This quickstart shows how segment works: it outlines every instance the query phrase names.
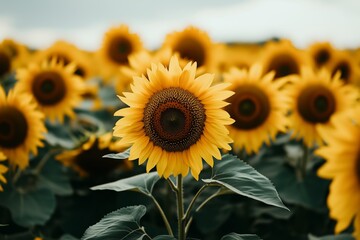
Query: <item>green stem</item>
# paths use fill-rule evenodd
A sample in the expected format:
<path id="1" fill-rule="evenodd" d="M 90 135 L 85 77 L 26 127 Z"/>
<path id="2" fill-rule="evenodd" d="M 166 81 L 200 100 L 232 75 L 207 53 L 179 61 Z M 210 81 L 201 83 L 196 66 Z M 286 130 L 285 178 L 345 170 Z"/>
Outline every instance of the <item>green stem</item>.
<path id="1" fill-rule="evenodd" d="M 303 147 L 303 151 L 304 153 L 302 157 L 300 157 L 296 165 L 296 172 L 297 180 L 301 182 L 303 181 L 306 175 L 306 169 L 309 156 L 309 150 L 308 148 L 304 143 Z"/>
<path id="2" fill-rule="evenodd" d="M 185 229 L 184 212 L 183 193 L 183 180 L 182 175 L 178 175 L 177 180 L 177 201 L 178 219 L 178 240 L 185 240 Z"/>
<path id="3" fill-rule="evenodd" d="M 169 185 L 173 192 L 174 191 L 177 195 L 178 190 L 171 179 L 168 178 L 166 179 Z"/>
<path id="4" fill-rule="evenodd" d="M 60 150 L 61 149 L 56 148 L 54 149 L 53 149 L 47 152 L 46 154 L 40 161 L 37 165 L 34 170 L 35 174 L 39 174 L 47 162 L 54 153 Z"/>
<path id="5" fill-rule="evenodd" d="M 197 199 L 200 195 L 200 194 L 210 185 L 206 184 L 202 186 L 198 191 L 194 197 L 191 201 L 188 207 L 184 216 L 184 221 L 186 222 L 189 217 L 190 217 L 191 211 Z"/>
<path id="6" fill-rule="evenodd" d="M 147 195 L 151 198 L 158 209 L 161 215 L 167 230 L 169 234 L 169 235 L 174 236 L 172 231 L 171 226 L 163 210 L 158 202 L 155 198 L 155 197 L 151 195 Z"/>

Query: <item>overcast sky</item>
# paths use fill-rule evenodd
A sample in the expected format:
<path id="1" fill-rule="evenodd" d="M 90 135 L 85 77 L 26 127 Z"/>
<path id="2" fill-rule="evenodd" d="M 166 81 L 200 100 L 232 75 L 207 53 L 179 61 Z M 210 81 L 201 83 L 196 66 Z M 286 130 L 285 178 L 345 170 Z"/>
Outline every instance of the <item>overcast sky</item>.
<path id="1" fill-rule="evenodd" d="M 201 0 L 84 0 L 0 0 L 0 39 L 7 37 L 12 37 L 33 47 L 43 48 L 48 46 L 57 39 L 64 39 L 74 43 L 83 49 L 96 50 L 100 45 L 103 34 L 109 27 L 123 23 L 128 24 L 131 30 L 139 34 L 146 47 L 153 49 L 161 45 L 166 34 L 175 30 L 180 30 L 191 24 L 206 30 L 214 41 L 228 42 L 241 41 L 261 41 L 273 37 L 285 37 L 291 39 L 298 47 L 305 47 L 315 41 L 331 41 L 336 47 L 345 48 L 351 48 L 360 47 L 360 0 Z"/>

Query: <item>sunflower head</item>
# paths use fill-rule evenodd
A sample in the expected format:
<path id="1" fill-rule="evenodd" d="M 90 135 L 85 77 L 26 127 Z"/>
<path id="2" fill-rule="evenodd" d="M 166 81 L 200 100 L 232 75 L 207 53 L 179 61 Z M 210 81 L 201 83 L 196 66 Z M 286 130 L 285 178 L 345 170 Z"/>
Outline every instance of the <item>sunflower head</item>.
<path id="1" fill-rule="evenodd" d="M 118 110 L 114 115 L 123 117 L 114 126 L 114 136 L 121 137 L 120 143 L 132 144 L 129 160 L 139 159 L 139 165 L 147 161 L 147 172 L 156 166 L 159 175 L 166 178 L 172 175 L 187 175 L 189 167 L 193 176 L 197 179 L 203 167 L 203 159 L 211 166 L 213 166 L 213 157 L 221 159 L 219 148 L 230 150 L 229 143 L 233 141 L 228 137 L 228 131 L 225 126 L 234 122 L 222 108 L 228 104 L 224 100 L 233 94 L 233 92 L 224 90 L 229 84 L 222 84 L 210 87 L 214 75 L 206 74 L 196 77 L 196 64 L 189 63 L 182 69 L 176 56 L 170 60 L 169 68 L 165 68 L 162 64 L 153 64 L 147 72 L 147 76 L 135 77 L 131 88 L 134 92 L 124 92 L 124 97 L 119 98 L 130 107 Z"/>
<path id="2" fill-rule="evenodd" d="M 63 121 L 64 116 L 74 117 L 73 108 L 82 100 L 81 95 L 84 89 L 84 84 L 80 77 L 74 74 L 76 67 L 76 65 L 72 63 L 65 66 L 55 58 L 54 58 L 49 61 L 45 61 L 40 64 L 31 64 L 26 68 L 18 70 L 16 75 L 19 82 L 19 87 L 21 91 L 31 94 L 40 108 L 50 120 L 54 120 Z"/>
<path id="3" fill-rule="evenodd" d="M 309 46 L 308 51 L 309 54 L 313 60 L 314 64 L 317 68 L 321 68 L 321 67 L 325 66 L 331 61 L 334 54 L 334 50 L 332 46 L 329 42 L 316 42 Z"/>
<path id="4" fill-rule="evenodd" d="M 292 45 L 290 41 L 282 40 L 278 42 L 271 42 L 267 43 L 264 50 L 261 58 L 261 62 L 264 68 L 264 74 L 271 71 L 275 71 L 275 79 L 283 77 L 294 74 L 299 74 L 302 65 L 310 66 L 310 60 L 307 55 L 298 50 Z"/>
<path id="5" fill-rule="evenodd" d="M 129 65 L 129 56 L 144 49 L 140 38 L 137 34 L 130 32 L 130 31 L 127 25 L 119 25 L 121 26 L 111 28 L 106 32 L 103 39 L 101 48 L 98 51 L 98 59 L 102 66 L 101 73 L 104 78 L 111 78 L 117 71 L 119 66 Z"/>
<path id="6" fill-rule="evenodd" d="M 12 62 L 11 57 L 8 52 L 4 48 L 0 46 L 0 77 L 2 77 L 11 72 L 12 68 Z"/>
<path id="7" fill-rule="evenodd" d="M 56 159 L 62 162 L 66 166 L 70 167 L 76 171 L 82 176 L 86 176 L 97 177 L 105 176 L 115 170 L 113 169 L 132 170 L 132 162 L 126 161 L 121 161 L 114 159 L 107 158 L 103 158 L 104 155 L 115 152 L 121 152 L 125 150 L 130 146 L 119 144 L 119 141 L 114 140 L 111 133 L 108 133 L 100 136 L 91 135 L 86 142 L 77 148 L 73 150 L 66 151 L 58 155 Z"/>
<path id="8" fill-rule="evenodd" d="M 12 90 L 10 90 L 7 97 L 4 90 L 0 87 L 0 152 L 4 153 L 10 164 L 15 167 L 17 166 L 21 169 L 23 169 L 28 165 L 29 159 L 29 153 L 32 152 L 35 156 L 37 153 L 37 147 L 44 145 L 41 141 L 44 137 L 43 135 L 46 131 L 43 120 L 43 115 L 37 108 L 30 95 L 19 92 L 18 85 Z"/>
<path id="9" fill-rule="evenodd" d="M 216 61 L 214 49 L 216 48 L 216 44 L 214 44 L 207 33 L 193 26 L 189 26 L 183 30 L 171 33 L 167 35 L 165 40 L 161 48 L 169 48 L 175 53 L 179 53 L 180 57 L 189 61 L 196 62 L 198 67 L 204 67 L 207 71 L 211 71 L 215 68 Z"/>
<path id="10" fill-rule="evenodd" d="M 65 66 L 73 62 L 76 64 L 76 68 L 74 74 L 84 79 L 88 79 L 94 75 L 93 67 L 94 67 L 91 61 L 91 57 L 87 56 L 86 53 L 81 51 L 74 45 L 65 41 L 60 40 L 55 42 L 52 46 L 42 51 L 37 52 L 33 58 L 33 62 L 39 63 L 39 64 L 46 60 L 49 61 L 54 58 L 56 58 L 58 62 L 62 62 Z"/>
<path id="11" fill-rule="evenodd" d="M 5 165 L 1 164 L 0 165 L 0 182 L 1 184 L 1 182 L 6 184 L 7 182 L 6 177 L 5 179 L 4 175 L 8 170 L 8 169 Z M 1 152 L 0 153 L 0 162 L 2 162 L 6 160 L 6 156 Z M 4 190 L 3 189 L 1 185 L 0 183 L 0 191 L 0 192 Z"/>
<path id="12" fill-rule="evenodd" d="M 340 77 L 345 83 L 349 83 L 354 84 L 359 86 L 360 84 L 360 68 L 356 63 L 356 62 L 352 56 L 347 52 L 343 52 L 337 51 L 334 55 L 333 60 L 329 63 L 328 67 L 329 71 L 331 71 L 332 75 L 334 75 L 338 72 L 340 73 Z"/>
<path id="13" fill-rule="evenodd" d="M 279 131 L 286 132 L 286 119 L 285 114 L 288 106 L 284 92 L 279 89 L 284 85 L 285 81 L 272 81 L 274 76 L 274 72 L 263 75 L 262 70 L 260 65 L 254 65 L 248 70 L 240 70 L 236 68 L 231 69 L 229 72 L 224 74 L 224 81 L 231 83 L 230 90 L 236 93 L 227 100 L 231 103 L 225 109 L 235 121 L 229 128 L 231 137 L 234 141 L 234 150 L 237 151 L 244 149 L 249 153 L 258 152 L 263 142 L 270 144 L 270 140 L 274 140 Z"/>
<path id="14" fill-rule="evenodd" d="M 333 78 L 327 70 L 323 69 L 319 72 L 315 72 L 308 68 L 302 68 L 300 76 L 292 77 L 291 80 L 292 84 L 288 84 L 288 93 L 290 97 L 291 106 L 290 108 L 292 112 L 289 119 L 290 127 L 293 131 L 293 137 L 302 138 L 307 146 L 312 146 L 315 144 L 322 145 L 323 141 L 317 130 L 319 126 L 331 127 L 331 119 L 334 115 L 349 109 L 355 104 L 358 94 L 355 88 L 349 85 L 344 85 L 340 78 L 340 74 L 336 74 Z"/>
<path id="15" fill-rule="evenodd" d="M 316 150 L 316 154 L 324 158 L 327 161 L 319 168 L 318 173 L 320 177 L 332 180 L 330 187 L 330 192 L 327 198 L 327 202 L 330 212 L 330 217 L 336 220 L 335 232 L 339 233 L 349 227 L 349 225 L 354 221 L 354 231 L 353 235 L 357 240 L 360 235 L 360 211 L 359 207 L 360 195 L 360 149 L 359 145 L 360 137 L 360 107 L 351 109 L 351 114 L 345 113 L 336 115 L 333 120 L 334 128 L 319 128 L 319 132 L 323 139 L 326 141 L 327 145 L 322 146 Z"/>
<path id="16" fill-rule="evenodd" d="M 9 57 L 10 57 L 11 61 L 12 70 L 14 70 L 27 64 L 30 58 L 30 53 L 26 46 L 12 39 L 6 38 L 0 43 L 1 48 L 6 52 Z"/>

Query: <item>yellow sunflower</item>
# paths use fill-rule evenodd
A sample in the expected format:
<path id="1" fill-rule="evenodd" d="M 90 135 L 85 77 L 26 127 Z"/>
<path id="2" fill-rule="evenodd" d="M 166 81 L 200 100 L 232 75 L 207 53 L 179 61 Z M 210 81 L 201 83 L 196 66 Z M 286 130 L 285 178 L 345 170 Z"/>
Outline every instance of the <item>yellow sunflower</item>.
<path id="1" fill-rule="evenodd" d="M 0 165 L 0 182 L 1 184 L 1 182 L 6 184 L 7 182 L 7 181 L 3 174 L 7 172 L 8 168 L 5 166 L 1 164 Z M 0 162 L 4 161 L 6 160 L 6 156 L 1 152 L 0 153 Z M 3 191 L 3 188 L 2 187 L 0 183 L 0 192 L 1 191 Z"/>
<path id="2" fill-rule="evenodd" d="M 352 107 L 355 103 L 358 93 L 355 88 L 350 85 L 345 85 L 340 79 L 340 74 L 336 74 L 333 78 L 330 73 L 324 69 L 316 73 L 309 68 L 301 68 L 301 76 L 295 76 L 290 79 L 292 84 L 288 85 L 287 92 L 290 98 L 290 109 L 292 112 L 289 118 L 289 128 L 293 131 L 292 136 L 297 139 L 302 138 L 305 144 L 310 147 L 316 145 L 322 145 L 323 141 L 317 130 L 319 126 L 331 127 L 331 118 L 335 115 Z"/>
<path id="3" fill-rule="evenodd" d="M 221 159 L 219 148 L 231 150 L 229 145 L 232 141 L 225 126 L 234 122 L 222 108 L 229 104 L 223 100 L 231 96 L 233 92 L 224 90 L 230 84 L 219 84 L 210 88 L 214 75 L 206 74 L 196 77 L 196 64 L 189 63 L 182 69 L 176 56 L 170 59 L 169 69 L 160 64 L 153 64 L 147 73 L 147 77 L 135 77 L 131 88 L 133 92 L 124 92 L 124 97 L 119 98 L 130 107 L 118 110 L 114 116 L 122 116 L 114 128 L 114 136 L 121 137 L 120 143 L 132 144 L 129 160 L 139 159 L 139 164 L 143 164 L 148 159 L 146 167 L 147 173 L 156 166 L 158 174 L 167 178 L 171 175 L 187 175 L 190 167 L 193 177 L 197 179 L 203 167 L 203 159 L 211 166 L 213 166 L 213 157 Z"/>
<path id="4" fill-rule="evenodd" d="M 9 92 L 7 97 L 5 91 L 0 87 L 0 150 L 7 158 L 10 164 L 15 167 L 18 166 L 21 170 L 28 166 L 29 160 L 29 153 L 32 152 L 35 156 L 37 153 L 37 147 L 42 147 L 43 143 L 40 141 L 45 137 L 43 136 L 46 131 L 44 124 L 44 115 L 36 109 L 36 105 L 32 100 L 30 95 L 19 92 L 18 86 L 14 86 L 16 87 Z"/>
<path id="5" fill-rule="evenodd" d="M 308 51 L 309 54 L 313 60 L 314 64 L 317 68 L 320 68 L 327 65 L 332 59 L 335 51 L 331 44 L 328 42 L 316 42 L 309 46 Z"/>
<path id="6" fill-rule="evenodd" d="M 360 68 L 357 64 L 355 59 L 347 52 L 343 51 L 337 51 L 334 55 L 333 60 L 329 63 L 328 68 L 330 72 L 331 70 L 332 75 L 337 74 L 335 73 L 340 72 L 340 77 L 345 83 L 349 83 L 354 84 L 358 86 L 360 86 Z"/>
<path id="7" fill-rule="evenodd" d="M 12 65 L 11 63 L 12 69 L 13 70 L 14 70 L 27 64 L 30 59 L 30 53 L 27 47 L 24 45 L 12 39 L 6 38 L 8 39 L 3 39 L 3 40 L 0 44 L 2 49 L 7 52 L 11 59 Z"/>
<path id="8" fill-rule="evenodd" d="M 65 115 L 70 117 L 74 117 L 73 108 L 82 100 L 81 95 L 84 89 L 84 84 L 80 77 L 73 74 L 76 68 L 75 64 L 72 63 L 65 66 L 55 58 L 54 58 L 49 61 L 42 62 L 41 65 L 37 64 L 31 64 L 26 68 L 18 70 L 16 74 L 19 84 L 20 90 L 31 94 L 34 98 L 39 107 L 51 121 L 57 120 L 62 122 Z"/>
<path id="9" fill-rule="evenodd" d="M 49 59 L 56 58 L 60 62 L 62 62 L 65 66 L 72 62 L 76 63 L 76 68 L 74 73 L 79 76 L 86 80 L 94 76 L 95 73 L 94 68 L 94 64 L 91 59 L 93 59 L 85 53 L 80 50 L 74 45 L 65 41 L 60 40 L 55 42 L 52 46 L 42 51 L 37 52 L 33 58 L 33 62 L 40 63 L 46 60 L 51 60 Z"/>
<path id="10" fill-rule="evenodd" d="M 330 210 L 330 217 L 337 221 L 335 232 L 339 233 L 347 228 L 354 219 L 354 224 L 355 230 L 353 235 L 356 239 L 360 239 L 360 149 L 359 145 L 360 139 L 360 109 L 356 108 L 354 117 L 351 121 L 346 114 L 342 114 L 336 117 L 335 128 L 331 130 L 320 128 L 320 134 L 324 139 L 327 145 L 319 148 L 315 153 L 326 159 L 325 163 L 318 171 L 318 176 L 332 180 L 330 187 L 330 192 L 327 199 L 327 203 Z"/>
<path id="11" fill-rule="evenodd" d="M 103 176 L 111 172 L 116 168 L 121 168 L 125 170 L 132 170 L 132 162 L 126 161 L 121 161 L 114 159 L 107 158 L 103 158 L 103 156 L 110 153 L 119 152 L 125 151 L 129 146 L 127 143 L 127 145 L 119 144 L 119 141 L 115 141 L 112 137 L 112 133 L 108 133 L 98 137 L 94 135 L 90 136 L 87 142 L 83 143 L 79 148 L 72 150 L 66 151 L 58 155 L 57 155 L 56 159 L 62 162 L 66 166 L 70 167 L 77 171 L 81 176 Z"/>
<path id="12" fill-rule="evenodd" d="M 130 90 L 130 84 L 135 76 L 141 77 L 142 75 L 147 76 L 147 69 L 151 67 L 151 64 L 155 64 L 160 63 L 165 66 L 165 67 L 169 65 L 170 59 L 172 55 L 171 49 L 163 49 L 153 53 L 144 50 L 129 56 L 129 66 L 123 66 L 119 68 L 119 73 L 115 83 L 116 94 L 120 94 L 124 91 Z M 181 60 L 181 63 L 185 65 L 185 60 Z"/>
<path id="13" fill-rule="evenodd" d="M 260 61 L 264 68 L 264 74 L 271 71 L 275 71 L 275 79 L 287 76 L 293 74 L 299 74 L 300 72 L 301 66 L 305 65 L 307 66 L 311 66 L 311 60 L 308 55 L 305 54 L 293 46 L 290 41 L 286 40 L 282 40 L 278 42 L 271 42 L 267 43 L 260 58 Z"/>
<path id="14" fill-rule="evenodd" d="M 269 145 L 271 140 L 275 139 L 276 135 L 279 131 L 286 132 L 286 118 L 285 114 L 288 108 L 288 102 L 283 92 L 278 90 L 284 85 L 285 81 L 273 81 L 274 71 L 263 76 L 261 66 L 259 65 L 253 65 L 249 71 L 235 68 L 224 74 L 224 81 L 232 84 L 228 89 L 236 93 L 227 100 L 231 103 L 225 109 L 235 121 L 232 125 L 227 127 L 230 131 L 230 136 L 234 141 L 234 151 L 245 149 L 247 153 L 258 152 L 263 142 Z"/>
<path id="15" fill-rule="evenodd" d="M 140 37 L 136 33 L 131 33 L 127 25 L 124 24 L 117 27 L 110 28 L 105 34 L 103 39 L 101 48 L 98 50 L 97 55 L 99 63 L 101 66 L 100 73 L 106 80 L 114 76 L 117 72 L 119 66 L 128 65 L 129 62 L 128 57 L 132 54 L 142 50 L 144 50 Z"/>
<path id="16" fill-rule="evenodd" d="M 179 53 L 181 58 L 185 59 L 189 61 L 193 61 L 197 63 L 197 68 L 204 68 L 205 71 L 209 71 L 214 72 L 216 65 L 216 52 L 217 44 L 213 43 L 211 39 L 207 33 L 193 26 L 190 26 L 181 31 L 171 33 L 167 35 L 163 44 L 161 48 L 169 48 L 175 53 Z"/>
<path id="17" fill-rule="evenodd" d="M 0 78 L 6 75 L 12 71 L 12 64 L 11 57 L 7 51 L 0 45 Z"/>

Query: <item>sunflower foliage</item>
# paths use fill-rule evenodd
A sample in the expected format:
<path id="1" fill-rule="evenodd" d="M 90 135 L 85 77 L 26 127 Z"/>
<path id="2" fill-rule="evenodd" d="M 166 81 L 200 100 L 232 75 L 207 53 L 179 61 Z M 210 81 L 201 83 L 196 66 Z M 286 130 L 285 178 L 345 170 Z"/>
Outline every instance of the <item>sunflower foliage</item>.
<path id="1" fill-rule="evenodd" d="M 193 26 L 167 34 L 159 50 L 148 50 L 138 34 L 133 32 L 129 26 L 123 24 L 111 28 L 104 34 L 101 46 L 94 52 L 85 51 L 67 41 L 57 41 L 45 49 L 32 49 L 12 39 L 3 39 L 0 43 L 0 239 L 70 240 L 83 239 L 151 239 L 158 240 L 185 239 L 294 240 L 360 239 L 360 162 L 359 158 L 360 124 L 359 92 L 360 80 L 360 50 L 338 50 L 328 42 L 313 43 L 306 49 L 298 49 L 289 40 L 283 39 L 252 43 L 215 43 L 205 31 Z"/>

